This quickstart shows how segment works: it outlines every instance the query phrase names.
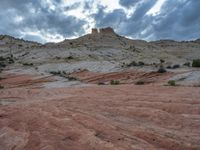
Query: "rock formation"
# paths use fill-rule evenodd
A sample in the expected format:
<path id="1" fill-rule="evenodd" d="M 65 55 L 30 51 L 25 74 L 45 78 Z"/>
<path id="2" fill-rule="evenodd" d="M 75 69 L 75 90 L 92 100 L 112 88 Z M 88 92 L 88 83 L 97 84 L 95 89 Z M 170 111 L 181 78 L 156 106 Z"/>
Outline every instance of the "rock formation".
<path id="1" fill-rule="evenodd" d="M 98 30 L 97 28 L 93 28 L 91 34 L 115 34 L 114 30 L 110 27 L 106 27 L 108 28 L 101 28 Z"/>
<path id="2" fill-rule="evenodd" d="M 115 34 L 114 30 L 110 27 L 106 27 L 108 28 L 104 28 L 100 29 L 100 33 L 105 34 Z"/>
<path id="3" fill-rule="evenodd" d="M 94 34 L 98 34 L 98 29 L 94 28 L 92 28 L 92 32 L 90 33 Z"/>

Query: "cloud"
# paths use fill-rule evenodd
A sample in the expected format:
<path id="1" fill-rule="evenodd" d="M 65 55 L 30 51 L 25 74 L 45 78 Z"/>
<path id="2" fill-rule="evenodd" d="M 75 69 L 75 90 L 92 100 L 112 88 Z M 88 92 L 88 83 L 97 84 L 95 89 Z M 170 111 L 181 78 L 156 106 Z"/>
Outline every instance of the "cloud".
<path id="1" fill-rule="evenodd" d="M 88 32 L 93 27 L 97 27 L 99 28 L 108 26 L 113 27 L 116 32 L 125 36 L 142 39 L 151 40 L 163 39 L 186 40 L 195 39 L 200 37 L 200 14 L 199 16 L 200 1 L 196 0 L 178 0 L 174 1 L 170 0 L 112 0 L 108 2 L 107 0 L 28 0 L 0 0 L 0 20 L 1 24 L 0 29 L 0 34 L 8 34 L 13 36 L 41 42 L 46 42 L 63 40 L 65 38 L 78 37 Z M 153 10 L 158 3 L 161 5 L 158 10 Z M 155 14 L 148 13 L 149 11 L 156 12 Z"/>
<path id="2" fill-rule="evenodd" d="M 152 33 L 151 33 L 154 37 L 155 39 L 164 38 L 182 40 L 192 39 L 199 38 L 200 36 L 200 30 L 199 32 L 200 26 L 200 17 L 198 14 L 198 10 L 200 7 L 200 1 L 191 1 L 185 0 L 174 2 L 168 0 L 163 7 L 160 14 L 154 18 Z"/>
<path id="3" fill-rule="evenodd" d="M 50 3 L 44 0 L 43 1 L 35 0 L 34 1 L 18 0 L 13 1 L 9 0 L 4 0 L 0 2 L 1 3 L 0 8 L 1 8 L 0 13 L 1 18 L 0 21 L 4 23 L 3 27 L 0 28 L 0 33 L 3 34 L 9 34 L 15 36 L 20 36 L 20 32 L 33 31 L 42 31 L 42 33 L 51 34 L 59 34 L 63 36 L 63 37 L 67 37 L 78 36 L 84 33 L 85 33 L 83 27 L 86 23 L 86 21 L 80 19 L 75 16 L 63 14 L 65 13 L 63 12 L 73 9 L 77 8 L 77 3 L 70 6 L 62 7 L 61 6 L 61 0 L 55 0 Z M 12 20 L 16 20 L 17 16 L 18 17 L 24 18 L 20 21 L 16 22 Z M 23 38 L 29 37 L 30 40 L 31 35 L 21 35 Z M 34 35 L 33 40 L 37 40 Z M 45 39 L 42 40 L 41 42 L 45 41 Z"/>
<path id="4" fill-rule="evenodd" d="M 94 17 L 96 21 L 96 27 L 103 27 L 110 26 L 114 28 L 119 34 L 123 34 L 123 35 L 132 37 L 137 38 L 141 38 L 142 36 L 142 31 L 143 31 L 148 28 L 149 24 L 149 21 L 150 23 L 152 18 L 151 16 L 147 16 L 146 14 L 153 6 L 156 2 L 156 0 L 147 0 L 139 3 L 135 9 L 135 11 L 129 18 L 123 9 L 116 9 L 110 12 L 107 12 L 105 11 L 106 7 L 101 7 L 100 5 L 97 12 L 94 16 Z"/>
<path id="5" fill-rule="evenodd" d="M 128 8 L 132 6 L 133 6 L 141 0 L 119 0 L 120 5 L 125 6 L 123 7 L 128 7 Z"/>
<path id="6" fill-rule="evenodd" d="M 115 28 L 115 29 L 119 27 L 121 22 L 126 19 L 126 15 L 123 9 L 116 9 L 110 12 L 109 13 L 105 12 L 106 7 L 100 6 L 99 5 L 98 10 L 94 15 L 93 13 L 92 18 L 93 16 L 96 23 L 95 26 L 99 28 L 104 27 L 110 27 Z"/>

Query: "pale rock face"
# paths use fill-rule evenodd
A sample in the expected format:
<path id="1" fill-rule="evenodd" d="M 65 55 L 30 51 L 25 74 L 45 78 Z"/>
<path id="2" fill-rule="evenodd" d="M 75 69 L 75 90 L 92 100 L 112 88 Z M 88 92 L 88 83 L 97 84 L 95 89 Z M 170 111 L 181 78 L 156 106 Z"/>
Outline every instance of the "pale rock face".
<path id="1" fill-rule="evenodd" d="M 114 30 L 110 27 L 106 28 L 104 28 L 100 29 L 100 33 L 107 34 L 115 34 Z"/>
<path id="2" fill-rule="evenodd" d="M 97 28 L 93 28 L 91 33 L 94 34 L 99 34 L 97 33 L 102 34 L 116 34 L 112 28 L 110 27 L 106 27 L 108 28 L 101 28 L 98 30 Z"/>

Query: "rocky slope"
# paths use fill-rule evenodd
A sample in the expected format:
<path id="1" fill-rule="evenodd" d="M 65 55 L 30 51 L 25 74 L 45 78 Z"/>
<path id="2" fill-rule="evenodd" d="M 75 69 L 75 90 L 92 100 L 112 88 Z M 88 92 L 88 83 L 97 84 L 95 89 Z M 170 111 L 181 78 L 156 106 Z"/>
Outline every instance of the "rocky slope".
<path id="1" fill-rule="evenodd" d="M 84 36 L 75 39 L 69 40 L 65 40 L 59 43 L 53 43 L 41 44 L 22 40 L 13 38 L 9 36 L 0 36 L 0 50 L 1 56 L 7 57 L 12 54 L 15 61 L 15 65 L 26 64 L 31 64 L 40 71 L 43 72 L 62 68 L 66 70 L 88 69 L 92 71 L 106 71 L 117 70 L 121 69 L 128 64 L 133 61 L 137 62 L 141 61 L 148 65 L 158 64 L 160 59 L 164 59 L 166 62 L 166 64 L 183 64 L 187 62 L 191 62 L 193 58 L 194 59 L 200 57 L 200 44 L 197 39 L 196 41 L 180 42 L 168 40 L 164 40 L 151 42 L 148 42 L 140 40 L 133 40 L 117 35 L 111 28 L 107 28 L 101 31 L 103 32 L 88 34 Z"/>

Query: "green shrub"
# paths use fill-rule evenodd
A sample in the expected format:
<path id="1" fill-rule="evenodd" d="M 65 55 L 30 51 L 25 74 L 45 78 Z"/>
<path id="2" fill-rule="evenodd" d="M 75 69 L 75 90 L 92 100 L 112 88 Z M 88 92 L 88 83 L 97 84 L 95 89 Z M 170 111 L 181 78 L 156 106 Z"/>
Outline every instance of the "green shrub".
<path id="1" fill-rule="evenodd" d="M 0 57 L 0 61 L 5 61 L 7 59 L 1 56 Z"/>
<path id="2" fill-rule="evenodd" d="M 0 80 L 2 80 L 6 78 L 0 77 Z"/>
<path id="3" fill-rule="evenodd" d="M 163 73 L 167 72 L 165 68 L 161 67 L 160 67 L 157 72 L 159 73 Z"/>
<path id="4" fill-rule="evenodd" d="M 173 65 L 172 69 L 173 68 L 174 69 L 180 68 L 180 65 L 179 64 Z"/>
<path id="5" fill-rule="evenodd" d="M 133 61 L 129 64 L 127 64 L 127 67 L 135 66 L 139 66 L 138 65 L 135 61 Z"/>
<path id="6" fill-rule="evenodd" d="M 5 87 L 1 85 L 0 84 L 0 89 L 3 89 Z"/>
<path id="7" fill-rule="evenodd" d="M 146 64 L 144 62 L 140 61 L 138 63 L 134 61 L 133 61 L 125 66 L 128 66 L 126 67 L 137 66 L 144 66 Z"/>
<path id="8" fill-rule="evenodd" d="M 0 62 L 0 68 L 5 68 L 6 66 L 7 65 L 3 62 Z"/>
<path id="9" fill-rule="evenodd" d="M 172 67 L 170 65 L 165 68 L 169 69 L 172 69 Z"/>
<path id="10" fill-rule="evenodd" d="M 6 63 L 5 62 L 6 60 L 7 59 L 1 56 L 0 57 L 0 68 L 5 68 L 6 67 Z"/>
<path id="11" fill-rule="evenodd" d="M 146 64 L 144 62 L 140 61 L 138 62 L 138 66 L 144 66 Z"/>
<path id="12" fill-rule="evenodd" d="M 98 82 L 98 85 L 105 85 L 105 83 L 103 82 Z"/>
<path id="13" fill-rule="evenodd" d="M 194 59 L 192 63 L 192 67 L 200 67 L 200 59 Z"/>
<path id="14" fill-rule="evenodd" d="M 176 84 L 175 80 L 169 80 L 168 83 L 168 85 L 172 86 L 176 86 Z"/>
<path id="15" fill-rule="evenodd" d="M 120 83 L 120 81 L 116 80 L 111 80 L 110 83 L 112 85 L 119 85 Z"/>
<path id="16" fill-rule="evenodd" d="M 33 63 L 23 63 L 24 66 L 33 66 Z"/>
<path id="17" fill-rule="evenodd" d="M 62 74 L 61 71 L 51 71 L 48 73 L 55 75 L 61 75 Z"/>
<path id="18" fill-rule="evenodd" d="M 68 56 L 67 59 L 70 59 L 68 60 L 73 59 L 75 58 L 72 56 Z"/>
<path id="19" fill-rule="evenodd" d="M 160 59 L 160 62 L 163 63 L 166 61 L 164 59 Z"/>
<path id="20" fill-rule="evenodd" d="M 137 85 L 144 85 L 146 83 L 144 81 L 140 80 L 135 83 Z"/>
<path id="21" fill-rule="evenodd" d="M 182 65 L 185 66 L 190 67 L 191 66 L 190 62 L 187 62 Z"/>
<path id="22" fill-rule="evenodd" d="M 75 77 L 69 76 L 67 76 L 67 79 L 70 81 L 74 81 L 79 80 Z"/>
<path id="23" fill-rule="evenodd" d="M 8 57 L 8 62 L 9 64 L 13 64 L 14 63 L 14 59 L 10 57 Z"/>

